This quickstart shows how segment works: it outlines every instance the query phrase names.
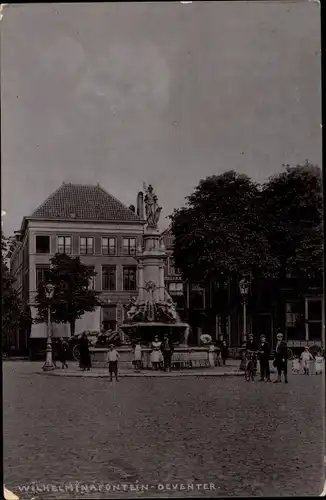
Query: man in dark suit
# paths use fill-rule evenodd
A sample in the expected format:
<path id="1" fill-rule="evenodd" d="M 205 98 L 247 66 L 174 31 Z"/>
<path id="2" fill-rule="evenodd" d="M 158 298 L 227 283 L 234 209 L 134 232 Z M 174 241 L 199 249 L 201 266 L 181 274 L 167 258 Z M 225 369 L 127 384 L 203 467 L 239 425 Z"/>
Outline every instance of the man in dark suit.
<path id="1" fill-rule="evenodd" d="M 281 376 L 283 371 L 284 377 L 284 382 L 288 384 L 287 373 L 287 364 L 288 358 L 287 349 L 287 345 L 285 341 L 283 341 L 283 334 L 278 332 L 277 337 L 277 342 L 275 350 L 274 359 L 273 365 L 276 367 L 277 371 L 278 377 L 275 383 L 281 383 Z"/>
<path id="2" fill-rule="evenodd" d="M 261 376 L 260 381 L 264 381 L 266 377 L 266 382 L 270 381 L 270 369 L 269 365 L 270 349 L 269 343 L 266 341 L 266 337 L 263 335 L 260 336 L 261 342 L 259 348 L 259 352 L 260 372 Z"/>

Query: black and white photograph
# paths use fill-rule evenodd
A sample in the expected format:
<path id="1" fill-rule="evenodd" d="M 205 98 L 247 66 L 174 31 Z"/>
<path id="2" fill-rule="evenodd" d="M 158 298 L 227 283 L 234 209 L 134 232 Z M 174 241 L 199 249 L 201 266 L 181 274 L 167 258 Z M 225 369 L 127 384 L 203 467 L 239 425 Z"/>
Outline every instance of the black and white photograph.
<path id="1" fill-rule="evenodd" d="M 321 81 L 321 7 L 318 1 L 274 1 L 19 3 L 1 4 L 1 246 L 4 499 L 8 500 L 269 497 L 325 496 L 325 335 Z"/>

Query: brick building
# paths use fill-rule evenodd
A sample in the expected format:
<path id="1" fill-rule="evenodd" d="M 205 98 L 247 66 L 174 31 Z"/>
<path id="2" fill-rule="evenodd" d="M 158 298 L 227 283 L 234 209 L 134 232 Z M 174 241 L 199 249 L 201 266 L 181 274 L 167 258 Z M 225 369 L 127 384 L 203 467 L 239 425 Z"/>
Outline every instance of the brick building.
<path id="1" fill-rule="evenodd" d="M 137 290 L 137 263 L 135 257 L 138 246 L 142 244 L 144 222 L 142 213 L 136 213 L 133 207 L 128 208 L 98 185 L 63 184 L 52 194 L 29 216 L 23 219 L 20 231 L 16 233 L 16 241 L 10 257 L 11 270 L 16 279 L 16 286 L 24 302 L 30 305 L 33 322 L 30 334 L 31 344 L 34 339 L 46 338 L 46 325 L 37 321 L 37 311 L 35 307 L 35 298 L 38 286 L 50 264 L 50 260 L 58 251 L 72 256 L 80 256 L 82 262 L 94 270 L 94 277 L 92 285 L 100 293 L 101 307 L 91 313 L 86 313 L 76 324 L 76 333 L 86 330 L 96 330 L 114 328 L 123 321 L 124 305 Z M 69 336 L 69 326 L 64 324 L 53 324 L 53 336 Z M 17 338 L 17 348 L 24 349 L 28 343 L 26 331 Z"/>

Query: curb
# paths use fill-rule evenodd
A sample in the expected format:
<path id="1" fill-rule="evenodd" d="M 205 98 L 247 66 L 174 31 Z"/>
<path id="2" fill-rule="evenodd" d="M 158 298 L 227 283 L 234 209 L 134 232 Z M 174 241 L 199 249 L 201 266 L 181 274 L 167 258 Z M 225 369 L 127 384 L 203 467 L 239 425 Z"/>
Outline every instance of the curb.
<path id="1" fill-rule="evenodd" d="M 221 377 L 240 376 L 244 376 L 244 373 L 241 371 L 229 371 L 231 372 L 209 373 L 182 373 L 178 372 L 166 373 L 120 373 L 118 378 L 170 378 L 193 377 Z M 110 378 L 109 373 L 97 373 L 91 372 L 87 374 L 80 372 L 64 372 L 51 371 L 45 372 L 36 372 L 37 374 L 50 376 L 61 377 L 89 378 Z"/>
<path id="2" fill-rule="evenodd" d="M 29 361 L 29 358 L 27 357 L 16 357 L 12 358 L 8 357 L 3 357 L 2 359 L 3 363 L 5 361 L 9 361 L 13 362 L 18 361 Z"/>

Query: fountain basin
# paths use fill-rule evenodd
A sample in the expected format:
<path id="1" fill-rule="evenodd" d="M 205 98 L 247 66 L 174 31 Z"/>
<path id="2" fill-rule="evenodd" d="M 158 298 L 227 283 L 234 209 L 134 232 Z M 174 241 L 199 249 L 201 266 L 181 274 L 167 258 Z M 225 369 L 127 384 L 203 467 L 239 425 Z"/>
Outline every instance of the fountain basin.
<path id="1" fill-rule="evenodd" d="M 172 357 L 172 368 L 176 369 L 191 368 L 200 368 L 212 366 L 212 361 L 209 357 L 209 353 L 212 357 L 212 352 L 209 347 L 195 347 L 179 346 L 174 348 L 174 351 Z M 129 346 L 122 346 L 117 348 L 120 356 L 119 363 L 122 368 L 133 368 L 133 349 Z M 93 367 L 102 367 L 106 366 L 106 363 L 108 348 L 90 348 L 92 363 Z M 142 347 L 142 367 L 145 369 L 151 369 L 152 367 L 150 360 L 150 356 L 152 351 L 151 347 Z M 216 359 L 216 353 L 214 353 L 214 362 Z"/>

